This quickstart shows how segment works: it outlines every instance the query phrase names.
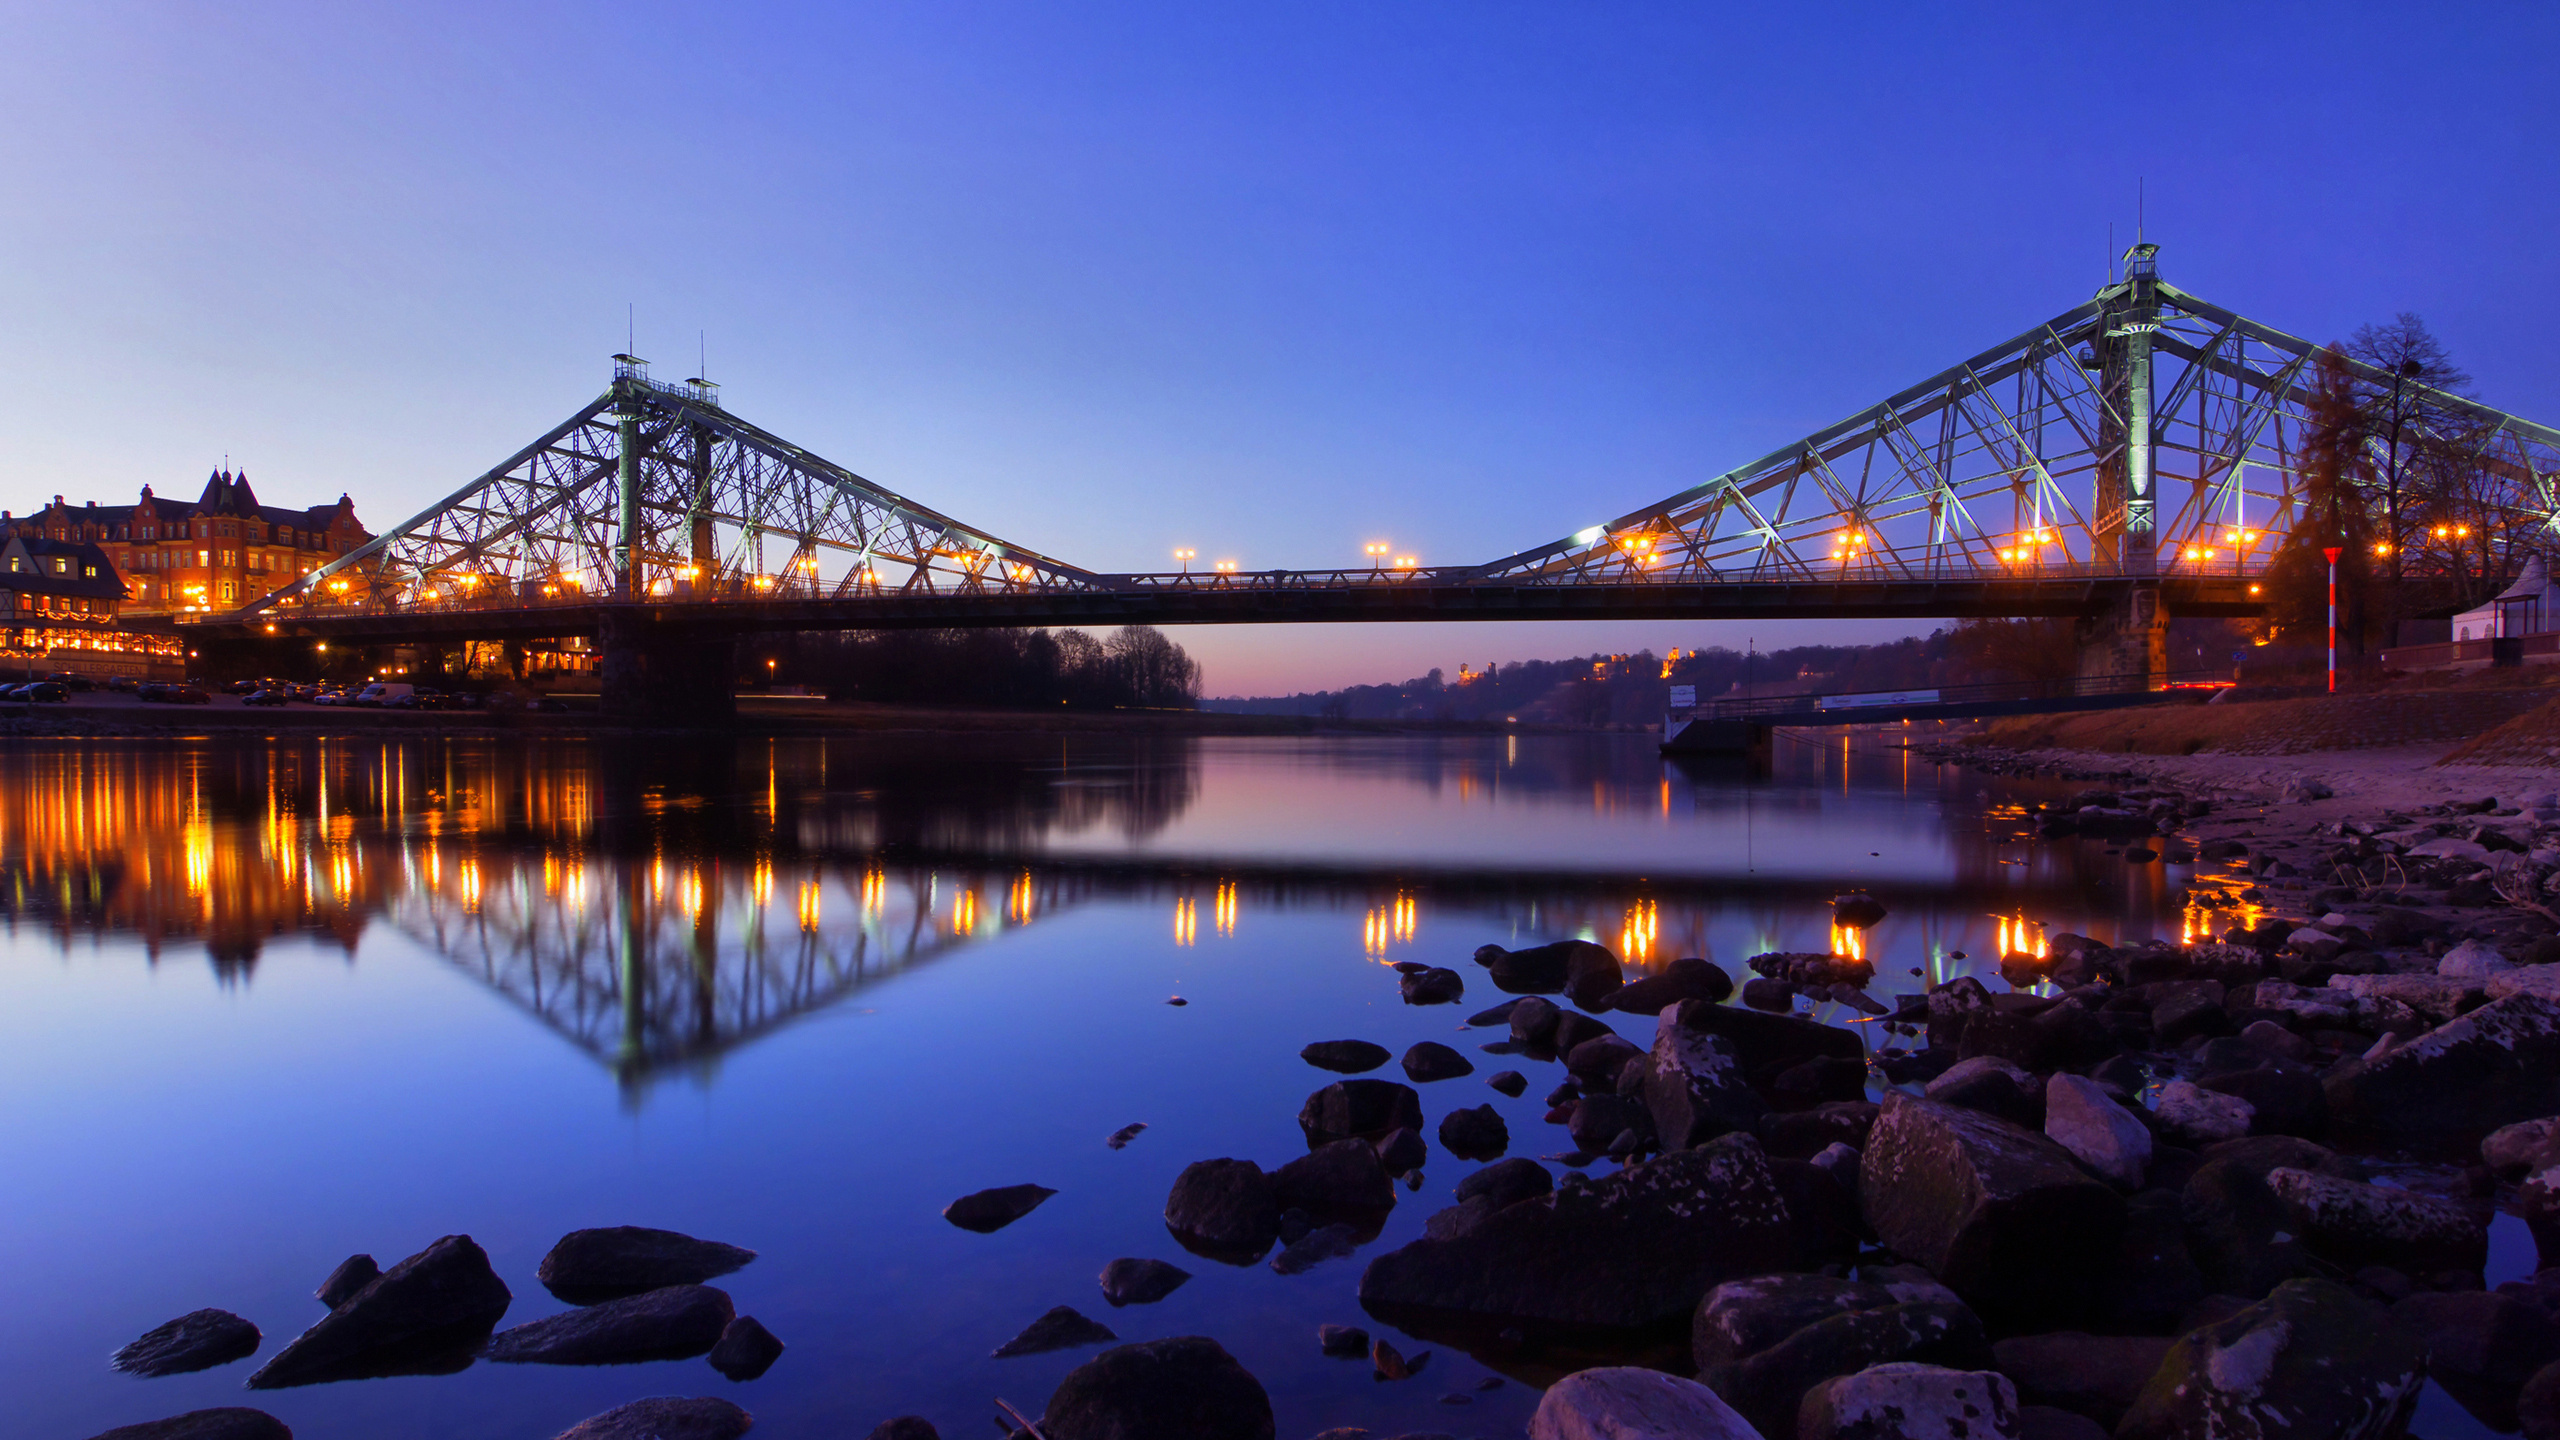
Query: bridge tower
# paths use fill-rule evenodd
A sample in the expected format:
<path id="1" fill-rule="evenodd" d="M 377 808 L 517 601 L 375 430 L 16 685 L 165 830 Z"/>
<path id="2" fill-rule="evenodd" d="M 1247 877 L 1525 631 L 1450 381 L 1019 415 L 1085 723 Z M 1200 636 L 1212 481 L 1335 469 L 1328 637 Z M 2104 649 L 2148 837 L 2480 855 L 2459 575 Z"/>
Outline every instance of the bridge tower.
<path id="1" fill-rule="evenodd" d="M 2081 674 L 2085 678 L 2141 676 L 2154 686 L 2165 680 L 2167 614 L 2161 603 L 2158 560 L 2153 371 L 2154 336 L 2162 329 L 2156 244 L 2138 243 L 2126 252 L 2124 280 L 2100 293 L 2095 338 L 2082 363 L 2095 373 L 2099 393 L 2094 558 L 2128 580 L 2106 612 L 2080 624 Z"/>

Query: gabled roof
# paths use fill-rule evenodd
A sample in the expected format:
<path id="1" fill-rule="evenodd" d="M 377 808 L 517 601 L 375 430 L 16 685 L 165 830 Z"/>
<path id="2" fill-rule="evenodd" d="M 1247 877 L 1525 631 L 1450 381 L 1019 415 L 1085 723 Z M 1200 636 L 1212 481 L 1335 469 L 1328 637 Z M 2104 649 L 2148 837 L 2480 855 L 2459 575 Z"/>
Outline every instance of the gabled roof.
<path id="1" fill-rule="evenodd" d="M 21 535 L 0 542 L 0 588 L 15 592 L 119 600 L 126 597 L 126 585 L 104 550 L 96 544 L 63 542 Z M 22 554 L 30 563 L 26 570 L 10 571 L 5 558 Z M 70 561 L 70 574 L 53 574 L 50 562 L 58 557 Z M 93 578 L 84 572 L 94 566 L 99 573 Z"/>

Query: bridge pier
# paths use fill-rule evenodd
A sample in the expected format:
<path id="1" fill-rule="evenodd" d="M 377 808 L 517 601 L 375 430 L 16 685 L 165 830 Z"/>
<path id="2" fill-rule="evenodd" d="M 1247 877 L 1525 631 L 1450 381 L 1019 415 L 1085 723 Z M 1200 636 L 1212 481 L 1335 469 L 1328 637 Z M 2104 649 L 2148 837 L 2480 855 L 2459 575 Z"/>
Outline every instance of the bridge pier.
<path id="1" fill-rule="evenodd" d="M 2138 582 L 2117 594 L 2103 613 L 2082 619 L 2076 628 L 2079 647 L 2079 675 L 2083 681 L 2140 676 L 2142 689 L 2157 689 L 2166 684 L 2168 615 L 2157 581 Z"/>
<path id="2" fill-rule="evenodd" d="M 598 619 L 598 642 L 601 653 L 600 698 L 602 713 L 611 718 L 676 724 L 723 725 L 735 722 L 734 673 L 736 645 L 732 635 L 693 627 L 655 623 L 648 614 L 610 607 Z"/>

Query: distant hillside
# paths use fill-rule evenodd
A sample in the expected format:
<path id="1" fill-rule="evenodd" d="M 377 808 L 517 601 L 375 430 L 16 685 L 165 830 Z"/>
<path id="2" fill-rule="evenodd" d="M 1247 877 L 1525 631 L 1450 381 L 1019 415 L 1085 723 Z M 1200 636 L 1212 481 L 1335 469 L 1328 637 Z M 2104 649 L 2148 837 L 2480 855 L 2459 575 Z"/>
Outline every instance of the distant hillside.
<path id="1" fill-rule="evenodd" d="M 1728 695 L 1768 695 L 1899 690 L 2012 680 L 2066 686 L 2078 672 L 2079 653 L 2074 621 L 2068 618 L 1963 621 L 1923 637 L 1859 646 L 1808 645 L 1751 654 L 1715 647 L 1660 658 L 1650 651 L 1499 664 L 1450 676 L 1440 669 L 1403 682 L 1272 697 L 1207 699 L 1199 707 L 1215 712 L 1345 719 L 1500 721 L 1589 725 L 1658 722 L 1672 685 L 1694 685 L 1701 701 Z M 2230 664 L 2245 644 L 2227 621 L 2185 619 L 2171 622 L 2167 656 L 2172 671 L 2203 671 Z"/>
<path id="2" fill-rule="evenodd" d="M 1572 724 L 1649 723 L 1659 719 L 1671 685 L 1695 685 L 1702 699 L 1722 695 L 1748 680 L 1751 693 L 1900 689 L 1930 684 L 1947 659 L 1949 635 L 1942 633 L 1867 646 L 1801 646 L 1750 655 L 1718 647 L 1663 658 L 1649 651 L 1497 664 L 1449 677 L 1441 668 L 1398 684 L 1367 685 L 1285 696 L 1203 699 L 1201 709 L 1218 712 L 1348 719 L 1499 720 Z"/>

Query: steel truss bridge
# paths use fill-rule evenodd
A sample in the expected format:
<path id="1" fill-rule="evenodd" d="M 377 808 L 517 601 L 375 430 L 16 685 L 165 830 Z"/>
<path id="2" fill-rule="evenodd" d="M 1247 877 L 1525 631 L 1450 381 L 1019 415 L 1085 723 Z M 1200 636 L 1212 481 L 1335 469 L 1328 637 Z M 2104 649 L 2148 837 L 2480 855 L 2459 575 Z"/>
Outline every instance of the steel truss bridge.
<path id="1" fill-rule="evenodd" d="M 387 642 L 603 634 L 611 651 L 617 616 L 691 634 L 908 626 L 1616 618 L 2107 616 L 2143 594 L 2136 617 L 2251 614 L 2253 577 L 2305 512 L 2306 431 L 2319 347 L 2180 290 L 2157 275 L 2155 246 L 2129 251 L 2125 276 L 2087 301 L 1846 418 L 1682 492 L 1514 554 L 1473 565 L 1226 573 L 1103 573 L 1084 569 L 926 507 L 733 415 L 708 381 L 663 382 L 623 355 L 605 392 L 496 468 L 295 584 L 236 611 L 188 617 L 199 634 Z M 2560 506 L 2560 432 L 2451 395 L 2428 395 L 2462 430 L 2425 438 L 2460 452 L 2477 481 L 2467 493 L 2404 506 L 2406 573 L 2499 572 L 2521 551 L 2550 548 Z M 2388 387 L 2393 377 L 2350 363 L 2360 381 Z M 2466 538 L 2427 543 L 2449 516 Z"/>

